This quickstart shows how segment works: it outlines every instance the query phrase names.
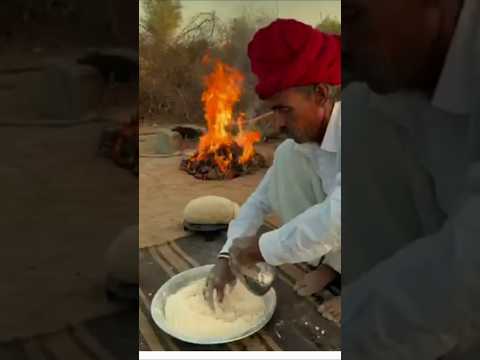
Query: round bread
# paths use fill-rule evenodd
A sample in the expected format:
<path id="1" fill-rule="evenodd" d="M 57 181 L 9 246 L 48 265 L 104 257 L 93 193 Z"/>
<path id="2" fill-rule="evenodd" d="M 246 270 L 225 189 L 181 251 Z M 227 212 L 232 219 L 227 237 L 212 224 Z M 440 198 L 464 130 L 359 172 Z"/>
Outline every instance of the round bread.
<path id="1" fill-rule="evenodd" d="M 189 223 L 194 224 L 228 224 L 233 219 L 238 216 L 239 210 L 239 205 L 229 199 L 217 196 L 204 196 L 191 200 L 184 209 L 184 220 Z"/>

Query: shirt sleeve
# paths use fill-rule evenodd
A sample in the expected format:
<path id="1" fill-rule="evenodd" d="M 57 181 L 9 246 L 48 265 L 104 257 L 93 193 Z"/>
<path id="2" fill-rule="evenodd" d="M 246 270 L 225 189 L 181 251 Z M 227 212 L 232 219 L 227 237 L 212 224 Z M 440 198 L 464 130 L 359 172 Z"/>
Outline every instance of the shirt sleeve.
<path id="1" fill-rule="evenodd" d="M 432 360 L 441 358 L 452 350 L 459 343 L 478 333 L 480 326 L 478 307 L 480 303 L 480 236 L 480 224 L 479 220 L 480 208 L 480 164 L 476 164 L 476 170 L 470 174 L 470 188 L 459 209 L 445 224 L 440 232 L 417 240 L 377 266 L 344 289 L 343 299 L 342 329 L 344 340 L 342 351 L 348 359 L 421 359 Z"/>
<path id="2" fill-rule="evenodd" d="M 257 231 L 263 223 L 264 217 L 273 211 L 268 196 L 268 189 L 272 173 L 272 168 L 269 168 L 256 190 L 241 207 L 239 213 L 238 217 L 230 222 L 227 234 L 227 240 L 221 251 L 222 252 L 228 252 L 236 238 L 252 236 L 256 235 Z"/>
<path id="3" fill-rule="evenodd" d="M 341 245 L 341 172 L 336 175 L 336 183 L 332 192 L 328 195 L 324 201 L 310 208 L 276 230 L 264 234 L 260 237 L 259 244 L 262 255 L 269 264 L 276 266 L 286 263 L 290 263 L 307 262 L 315 260 L 332 251 L 340 249 Z"/>

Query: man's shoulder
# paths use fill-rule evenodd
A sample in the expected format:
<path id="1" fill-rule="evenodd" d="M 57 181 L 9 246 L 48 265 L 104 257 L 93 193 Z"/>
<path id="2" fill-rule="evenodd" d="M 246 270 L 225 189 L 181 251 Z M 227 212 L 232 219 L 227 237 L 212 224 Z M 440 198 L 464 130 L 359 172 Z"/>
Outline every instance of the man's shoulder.
<path id="1" fill-rule="evenodd" d="M 294 140 L 292 139 L 285 139 L 287 140 L 282 141 L 277 147 L 274 152 L 273 163 L 272 165 L 275 165 L 276 161 L 277 160 L 281 157 L 285 157 L 285 155 L 293 151 L 294 151 L 296 144 Z"/>
<path id="2" fill-rule="evenodd" d="M 295 141 L 292 139 L 286 139 L 280 143 L 277 147 L 275 151 L 275 155 L 276 154 L 279 152 L 285 151 L 285 149 L 289 149 L 294 148 L 295 144 Z"/>

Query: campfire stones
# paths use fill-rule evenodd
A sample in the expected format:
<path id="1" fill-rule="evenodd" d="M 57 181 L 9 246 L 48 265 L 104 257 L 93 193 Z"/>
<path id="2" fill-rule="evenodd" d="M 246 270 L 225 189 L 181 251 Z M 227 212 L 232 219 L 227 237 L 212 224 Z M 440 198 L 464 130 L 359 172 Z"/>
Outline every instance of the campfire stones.
<path id="1" fill-rule="evenodd" d="M 207 180 L 212 180 L 219 179 L 221 176 L 221 174 L 216 167 L 214 167 L 210 169 L 207 175 Z"/>

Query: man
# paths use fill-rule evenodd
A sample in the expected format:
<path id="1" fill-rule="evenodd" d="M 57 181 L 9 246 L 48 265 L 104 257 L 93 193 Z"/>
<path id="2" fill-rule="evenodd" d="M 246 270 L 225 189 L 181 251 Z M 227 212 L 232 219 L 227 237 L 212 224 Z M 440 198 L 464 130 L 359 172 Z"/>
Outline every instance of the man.
<path id="1" fill-rule="evenodd" d="M 478 102 L 480 91 L 480 29 L 477 22 L 480 17 L 480 2 L 476 0 L 409 0 L 390 2 L 379 0 L 342 0 L 344 50 L 357 79 L 365 81 L 378 95 L 353 87 L 344 92 L 344 111 L 351 112 L 347 134 L 356 133 L 348 140 L 363 139 L 363 133 L 378 131 L 370 125 L 372 117 L 379 118 L 386 124 L 376 123 L 384 129 L 399 161 L 392 164 L 384 158 L 382 172 L 373 170 L 385 151 L 392 152 L 391 148 L 369 148 L 366 141 L 345 141 L 344 157 L 345 169 L 354 168 L 359 154 L 370 154 L 369 161 L 355 172 L 349 171 L 348 178 L 366 185 L 355 190 L 355 184 L 344 185 L 345 199 L 356 198 L 357 202 L 344 204 L 344 229 L 347 253 L 342 279 L 349 283 L 343 290 L 342 354 L 345 359 L 476 359 L 480 353 L 480 285 L 480 107 Z M 394 172 L 400 162 L 402 180 L 395 184 L 382 183 L 380 179 Z M 385 199 L 395 198 L 398 192 L 411 195 L 401 205 Z M 364 223 L 370 221 L 364 214 L 376 219 L 381 226 L 371 227 L 368 237 Z M 383 187 L 365 187 L 375 180 Z M 397 214 L 389 220 L 383 213 Z M 371 142 L 381 142 L 372 136 Z"/>
<path id="2" fill-rule="evenodd" d="M 310 262 L 318 263 L 321 257 L 326 256 L 326 260 L 305 284 L 299 284 L 300 292 L 312 293 L 320 290 L 328 284 L 341 269 L 340 256 L 340 211 L 341 191 L 340 160 L 340 104 L 337 100 L 341 79 L 340 40 L 338 36 L 328 35 L 298 21 L 279 19 L 257 32 L 247 48 L 252 70 L 258 78 L 256 92 L 261 99 L 267 101 L 276 115 L 281 127 L 285 129 L 291 139 L 286 140 L 276 150 L 273 164 L 256 190 L 241 208 L 238 218 L 230 223 L 227 241 L 207 282 L 206 296 L 211 300 L 215 289 L 219 302 L 223 300 L 226 284 L 232 284 L 235 279 L 230 265 L 248 266 L 263 261 L 275 266 L 287 263 Z M 278 213 L 284 224 L 276 230 L 257 236 L 257 232 L 265 216 L 272 212 Z M 324 306 L 320 311 L 327 311 L 329 316 L 338 319 L 340 315 L 340 303 L 337 299 Z M 302 287 L 311 285 L 313 279 L 314 287 L 306 290 Z"/>

